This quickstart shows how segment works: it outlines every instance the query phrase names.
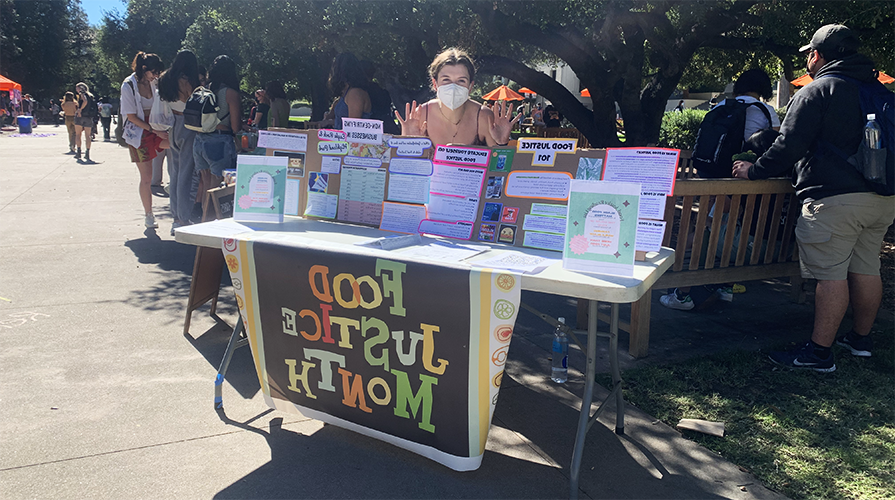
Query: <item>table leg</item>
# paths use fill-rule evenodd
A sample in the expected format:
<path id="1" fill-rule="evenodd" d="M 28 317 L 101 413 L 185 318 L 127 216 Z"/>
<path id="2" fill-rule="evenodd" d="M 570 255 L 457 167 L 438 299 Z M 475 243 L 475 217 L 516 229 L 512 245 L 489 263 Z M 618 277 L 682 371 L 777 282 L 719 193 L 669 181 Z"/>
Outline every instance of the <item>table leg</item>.
<path id="1" fill-rule="evenodd" d="M 609 357 L 613 388 L 615 393 L 617 414 L 616 421 L 616 434 L 620 435 L 624 435 L 624 422 L 625 406 L 621 384 L 621 380 L 618 359 L 618 346 L 619 306 L 616 302 L 611 304 L 610 335 Z"/>
<path id="2" fill-rule="evenodd" d="M 237 319 L 235 326 L 227 347 L 221 364 L 215 379 L 215 391 L 214 406 L 216 410 L 223 408 L 222 397 L 222 387 L 225 375 L 227 371 L 234 352 L 238 348 L 248 344 L 248 339 L 242 335 L 244 331 L 241 315 Z"/>
<path id="3" fill-rule="evenodd" d="M 577 499 L 580 469 L 585 438 L 589 425 L 590 410 L 593 397 L 593 391 L 595 380 L 596 347 L 598 302 L 591 299 L 588 304 L 588 313 L 587 344 L 586 351 L 587 357 L 585 375 L 585 386 L 582 401 L 571 466 L 570 489 L 570 499 Z M 617 309 L 614 310 L 617 318 Z"/>

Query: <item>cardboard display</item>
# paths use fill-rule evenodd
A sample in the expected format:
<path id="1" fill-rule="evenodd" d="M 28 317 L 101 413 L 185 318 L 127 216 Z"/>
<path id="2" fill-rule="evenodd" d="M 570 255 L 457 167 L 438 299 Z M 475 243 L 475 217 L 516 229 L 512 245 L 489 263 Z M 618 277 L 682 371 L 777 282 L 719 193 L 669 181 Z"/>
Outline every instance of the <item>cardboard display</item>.
<path id="1" fill-rule="evenodd" d="M 459 215 L 451 221 L 428 216 L 419 226 L 424 229 L 443 231 L 454 237 L 473 241 L 561 251 L 565 230 L 565 214 L 568 201 L 568 185 L 572 179 L 600 180 L 607 155 L 604 149 L 576 149 L 575 139 L 555 138 L 526 138 L 506 146 L 486 147 L 438 147 L 426 138 L 384 135 L 382 145 L 350 143 L 340 131 L 314 130 L 271 129 L 275 134 L 302 134 L 307 138 L 292 143 L 306 145 L 306 150 L 290 152 L 281 147 L 267 150 L 267 155 L 301 154 L 302 168 L 288 178 L 299 185 L 297 215 L 379 227 L 383 218 L 382 202 L 390 202 L 445 211 L 444 203 L 450 201 L 448 209 Z M 440 196 L 433 200 L 425 190 L 425 180 L 418 186 L 404 178 L 401 193 L 394 192 L 391 176 L 410 175 L 433 178 L 436 167 L 428 167 L 433 160 L 438 164 L 463 165 L 478 172 L 484 169 L 484 177 L 478 199 L 455 197 L 447 200 Z M 409 227 L 407 221 L 397 221 L 390 217 L 388 227 Z M 462 157 L 460 150 L 475 153 Z M 402 211 L 411 214 L 418 212 L 408 208 Z M 278 141 L 279 147 L 290 141 Z M 473 205 L 476 215 L 471 218 Z"/>

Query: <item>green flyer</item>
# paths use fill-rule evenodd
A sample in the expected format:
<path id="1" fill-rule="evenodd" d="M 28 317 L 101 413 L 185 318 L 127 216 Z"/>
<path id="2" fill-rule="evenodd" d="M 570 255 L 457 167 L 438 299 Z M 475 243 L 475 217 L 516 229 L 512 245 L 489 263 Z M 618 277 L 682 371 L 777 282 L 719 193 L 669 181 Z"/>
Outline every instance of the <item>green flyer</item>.
<path id="1" fill-rule="evenodd" d="M 489 166 L 489 171 L 496 172 L 510 172 L 512 168 L 512 164 L 515 152 L 514 148 L 493 148 Z"/>
<path id="2" fill-rule="evenodd" d="M 639 199 L 641 187 L 639 183 L 572 180 L 568 205 L 567 229 L 563 249 L 563 268 L 583 272 L 627 276 L 633 276 Z"/>
<path id="3" fill-rule="evenodd" d="M 286 190 L 285 188 L 289 158 L 285 156 L 265 156 L 239 155 L 237 161 L 237 175 L 234 199 L 234 220 L 239 221 L 272 222 L 282 223 L 284 219 L 284 213 Z"/>

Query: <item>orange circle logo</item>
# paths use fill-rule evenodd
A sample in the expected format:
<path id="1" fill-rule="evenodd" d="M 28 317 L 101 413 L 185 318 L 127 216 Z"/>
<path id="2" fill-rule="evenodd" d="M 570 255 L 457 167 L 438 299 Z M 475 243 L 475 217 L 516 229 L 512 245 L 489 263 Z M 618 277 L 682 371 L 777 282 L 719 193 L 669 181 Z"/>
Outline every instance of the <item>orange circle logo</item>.
<path id="1" fill-rule="evenodd" d="M 500 274 L 496 280 L 496 284 L 499 289 L 506 292 L 511 290 L 515 285 L 516 280 L 512 275 L 506 274 Z"/>
<path id="2" fill-rule="evenodd" d="M 239 265 L 238 260 L 235 256 L 231 255 L 227 255 L 225 260 L 229 270 L 232 273 L 236 273 L 239 269 Z"/>
<path id="3" fill-rule="evenodd" d="M 499 367 L 504 365 L 506 361 L 509 346 L 503 346 L 493 352 L 491 358 L 494 365 Z"/>
<path id="4" fill-rule="evenodd" d="M 499 388 L 501 384 L 504 371 L 501 371 L 494 376 L 492 380 L 492 384 L 494 387 Z"/>
<path id="5" fill-rule="evenodd" d="M 494 331 L 494 335 L 497 341 L 503 343 L 510 341 L 513 331 L 513 327 L 510 325 L 501 325 L 496 327 Z"/>
<path id="6" fill-rule="evenodd" d="M 240 310 L 244 308 L 244 303 L 242 298 L 238 295 L 236 295 L 237 305 Z"/>

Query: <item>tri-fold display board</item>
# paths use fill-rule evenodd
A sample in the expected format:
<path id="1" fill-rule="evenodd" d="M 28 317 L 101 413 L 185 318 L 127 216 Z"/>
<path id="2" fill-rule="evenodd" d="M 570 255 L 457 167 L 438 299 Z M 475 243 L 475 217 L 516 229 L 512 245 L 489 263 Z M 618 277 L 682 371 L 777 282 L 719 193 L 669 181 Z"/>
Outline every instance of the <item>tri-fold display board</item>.
<path id="1" fill-rule="evenodd" d="M 266 147 L 266 155 L 288 157 L 284 213 L 365 225 L 399 233 L 422 233 L 458 239 L 562 251 L 566 235 L 567 211 L 572 179 L 640 182 L 638 250 L 658 249 L 664 229 L 661 225 L 666 197 L 672 194 L 679 151 L 657 148 L 634 148 L 577 150 L 577 139 L 553 138 L 524 138 L 506 147 L 454 146 L 438 145 L 423 137 L 389 136 L 372 120 L 345 120 L 343 131 L 271 129 L 259 135 L 259 147 Z"/>

